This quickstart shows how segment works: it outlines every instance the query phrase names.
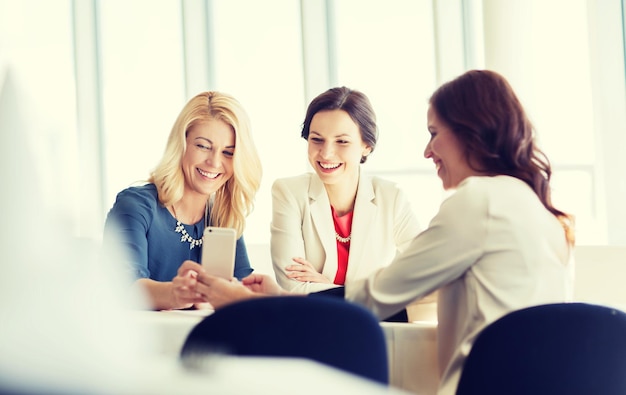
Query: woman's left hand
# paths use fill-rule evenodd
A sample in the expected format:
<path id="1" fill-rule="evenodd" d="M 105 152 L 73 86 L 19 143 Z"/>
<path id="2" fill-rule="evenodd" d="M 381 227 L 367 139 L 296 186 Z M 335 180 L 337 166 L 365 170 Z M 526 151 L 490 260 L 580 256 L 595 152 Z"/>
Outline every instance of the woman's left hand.
<path id="1" fill-rule="evenodd" d="M 329 279 L 317 271 L 310 262 L 303 258 L 297 257 L 292 260 L 298 264 L 288 266 L 286 267 L 287 273 L 287 277 L 303 282 L 328 283 L 332 283 Z"/>
<path id="2" fill-rule="evenodd" d="M 197 277 L 196 292 L 200 293 L 207 302 L 216 310 L 228 304 L 242 300 L 262 296 L 253 292 L 234 278 L 229 281 L 219 277 L 209 275 L 201 271 Z"/>

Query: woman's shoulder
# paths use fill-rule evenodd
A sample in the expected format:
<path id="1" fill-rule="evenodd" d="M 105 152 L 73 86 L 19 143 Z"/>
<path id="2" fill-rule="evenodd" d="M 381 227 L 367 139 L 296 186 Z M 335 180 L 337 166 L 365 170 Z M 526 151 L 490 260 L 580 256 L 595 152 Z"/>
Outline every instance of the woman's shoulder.
<path id="1" fill-rule="evenodd" d="M 462 191 L 466 193 L 475 193 L 481 190 L 490 193 L 495 193 L 499 195 L 507 192 L 510 193 L 517 194 L 524 190 L 528 192 L 532 192 L 532 189 L 523 181 L 513 176 L 501 175 L 495 176 L 473 176 L 467 178 L 459 184 L 457 191 Z"/>
<path id="2" fill-rule="evenodd" d="M 460 205 L 468 209 L 476 210 L 483 209 L 496 205 L 513 205 L 517 202 L 523 202 L 537 197 L 530 187 L 523 181 L 515 177 L 503 175 L 496 176 L 475 176 L 469 177 L 460 183 L 456 190 L 447 197 L 444 202 L 449 205 Z"/>
<path id="3" fill-rule="evenodd" d="M 299 175 L 287 177 L 279 178 L 275 179 L 273 183 L 273 188 L 288 188 L 290 189 L 302 187 L 308 187 L 312 179 L 317 176 L 312 173 L 304 173 Z"/>
<path id="4" fill-rule="evenodd" d="M 483 212 L 480 209 L 488 206 L 489 197 L 492 186 L 492 177 L 476 176 L 465 178 L 454 190 L 447 191 L 441 206 L 441 210 L 450 210 L 457 208 L 462 211 Z"/>
<path id="5" fill-rule="evenodd" d="M 401 190 L 401 188 L 397 182 L 378 176 L 369 176 L 362 173 L 362 182 L 369 182 L 375 189 L 390 190 Z"/>
<path id="6" fill-rule="evenodd" d="M 404 196 L 405 192 L 401 185 L 395 181 L 377 176 L 372 176 L 362 175 L 360 183 L 359 189 L 367 188 L 371 188 L 371 192 L 372 196 L 378 198 L 385 198 L 396 199 L 400 196 Z"/>
<path id="7" fill-rule="evenodd" d="M 117 204 L 138 206 L 153 207 L 158 204 L 158 193 L 155 184 L 151 183 L 137 186 L 131 186 L 124 189 L 117 194 L 116 203 Z"/>
<path id="8" fill-rule="evenodd" d="M 155 184 L 151 183 L 145 183 L 147 184 L 130 186 L 122 190 L 118 194 L 118 196 L 141 198 L 158 198 L 158 194 L 157 189 Z"/>

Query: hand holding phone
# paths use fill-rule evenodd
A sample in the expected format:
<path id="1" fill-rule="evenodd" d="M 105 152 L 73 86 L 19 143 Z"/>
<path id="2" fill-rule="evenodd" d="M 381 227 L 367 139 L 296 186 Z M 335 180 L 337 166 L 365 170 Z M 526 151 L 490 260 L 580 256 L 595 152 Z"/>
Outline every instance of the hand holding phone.
<path id="1" fill-rule="evenodd" d="M 202 253 L 202 265 L 206 273 L 215 276 L 230 280 L 233 276 L 235 259 L 236 243 L 236 232 L 233 228 L 213 227 L 210 226 L 205 228 L 203 236 Z"/>

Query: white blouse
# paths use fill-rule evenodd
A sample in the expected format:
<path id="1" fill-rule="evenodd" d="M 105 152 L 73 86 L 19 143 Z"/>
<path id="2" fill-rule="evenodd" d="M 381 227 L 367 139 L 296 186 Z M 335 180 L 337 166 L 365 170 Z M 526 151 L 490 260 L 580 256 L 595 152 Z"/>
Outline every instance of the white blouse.
<path id="1" fill-rule="evenodd" d="M 438 289 L 438 358 L 441 375 L 440 395 L 455 393 L 462 366 L 476 336 L 485 326 L 508 312 L 532 305 L 571 300 L 573 293 L 573 258 L 561 223 L 542 204 L 532 189 L 521 180 L 507 176 L 469 177 L 461 183 L 455 192 L 444 201 L 427 229 L 414 239 L 408 248 L 387 267 L 381 269 L 366 279 L 346 285 L 346 298 L 366 306 L 380 317 L 386 317 L 398 311 L 415 299 Z"/>

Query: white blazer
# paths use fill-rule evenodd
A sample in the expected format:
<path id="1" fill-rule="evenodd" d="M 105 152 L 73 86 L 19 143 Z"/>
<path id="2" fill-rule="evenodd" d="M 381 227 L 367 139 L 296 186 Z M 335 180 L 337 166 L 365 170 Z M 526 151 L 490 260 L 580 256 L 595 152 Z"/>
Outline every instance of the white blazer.
<path id="1" fill-rule="evenodd" d="M 327 193 L 322 182 L 315 173 L 306 173 L 298 176 L 274 180 L 272 188 L 271 257 L 277 281 L 285 289 L 299 293 L 307 293 L 335 287 L 331 284 L 301 282 L 287 277 L 286 267 L 295 264 L 291 258 L 298 257 L 306 258 L 315 268 L 332 282 L 337 272 L 338 260 L 335 232 L 331 209 Z M 404 193 L 395 183 L 378 177 L 368 177 L 361 172 L 354 208 L 349 258 L 345 283 L 348 284 L 357 279 L 365 278 L 377 269 L 387 266 L 398 252 L 404 250 L 413 238 L 418 235 L 420 228 L 417 218 Z"/>

